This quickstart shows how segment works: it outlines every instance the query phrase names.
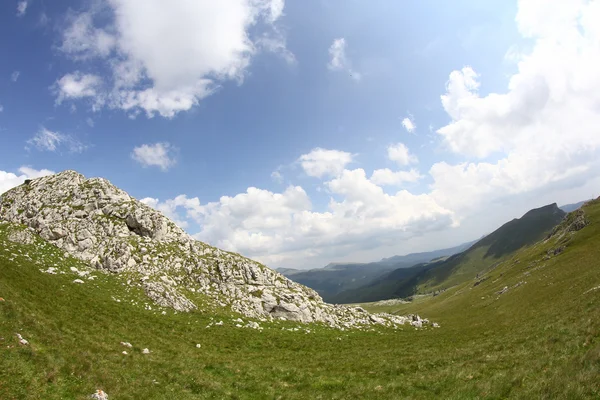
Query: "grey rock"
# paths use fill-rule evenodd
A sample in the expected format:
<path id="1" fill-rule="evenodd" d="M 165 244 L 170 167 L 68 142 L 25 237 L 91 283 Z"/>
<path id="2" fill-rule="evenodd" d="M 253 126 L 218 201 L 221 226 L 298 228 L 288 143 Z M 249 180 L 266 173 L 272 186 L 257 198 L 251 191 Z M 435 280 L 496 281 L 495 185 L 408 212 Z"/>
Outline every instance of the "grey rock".
<path id="1" fill-rule="evenodd" d="M 36 233 L 42 238 L 74 257 L 105 273 L 124 274 L 128 285 L 141 288 L 155 304 L 182 312 L 189 312 L 198 308 L 194 301 L 196 294 L 218 307 L 225 307 L 244 316 L 262 320 L 283 319 L 305 323 L 320 322 L 339 329 L 357 328 L 375 324 L 387 326 L 400 325 L 410 322 L 408 317 L 385 314 L 372 315 L 361 308 L 326 304 L 315 291 L 292 281 L 261 264 L 236 254 L 221 250 L 195 240 L 161 213 L 138 201 L 103 178 L 88 179 L 74 171 L 65 172 L 32 180 L 28 184 L 17 187 L 0 196 L 0 220 L 30 227 L 14 239 L 23 242 L 32 241 Z M 46 273 L 55 273 L 55 269 L 49 268 Z"/>
<path id="2" fill-rule="evenodd" d="M 108 400 L 108 395 L 102 390 L 97 390 L 95 393 L 90 396 L 91 399 L 98 400 Z"/>

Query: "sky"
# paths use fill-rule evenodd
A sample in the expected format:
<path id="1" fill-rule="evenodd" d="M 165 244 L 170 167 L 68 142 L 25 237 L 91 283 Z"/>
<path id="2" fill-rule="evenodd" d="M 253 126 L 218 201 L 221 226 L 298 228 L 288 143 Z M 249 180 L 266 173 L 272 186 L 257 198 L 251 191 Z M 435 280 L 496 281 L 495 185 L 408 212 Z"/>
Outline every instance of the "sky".
<path id="1" fill-rule="evenodd" d="M 385 0 L 169 0 L 92 0 L 88 1 L 4 0 L 0 9 L 0 193 L 29 179 L 73 168 L 88 177 L 102 176 L 141 201 L 165 213 L 198 240 L 256 259 L 274 268 L 317 268 L 332 262 L 364 262 L 412 252 L 434 250 L 474 240 L 532 209 L 552 203 L 571 203 L 600 196 L 600 0 L 474 0 L 401 2 Z"/>

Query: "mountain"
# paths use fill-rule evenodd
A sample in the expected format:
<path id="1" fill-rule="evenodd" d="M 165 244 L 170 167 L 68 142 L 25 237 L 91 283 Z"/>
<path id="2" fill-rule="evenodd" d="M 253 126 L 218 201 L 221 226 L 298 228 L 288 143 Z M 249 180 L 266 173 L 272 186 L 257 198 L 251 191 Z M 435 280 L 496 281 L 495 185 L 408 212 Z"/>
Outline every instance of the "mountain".
<path id="1" fill-rule="evenodd" d="M 142 291 L 158 306 L 185 312 L 193 311 L 208 312 L 223 308 L 244 316 L 261 320 L 282 319 L 304 322 L 321 322 L 337 327 L 365 326 L 375 323 L 393 324 L 406 322 L 407 318 L 392 316 L 374 317 L 357 308 L 337 307 L 324 303 L 317 292 L 294 282 L 261 264 L 234 253 L 224 251 L 193 239 L 162 214 L 138 201 L 103 178 L 88 179 L 74 171 L 66 171 L 58 174 L 28 181 L 0 196 L 0 219 L 14 224 L 15 237 L 30 243 L 35 235 L 91 267 L 82 277 L 94 271 L 121 275 L 132 290 Z M 51 266 L 46 273 L 56 273 Z M 18 227 L 29 227 L 25 231 Z"/>
<path id="2" fill-rule="evenodd" d="M 276 270 L 289 278 L 318 292 L 325 301 L 331 301 L 339 293 L 366 285 L 376 279 L 392 270 L 406 268 L 435 259 L 455 254 L 471 246 L 475 242 L 470 242 L 455 247 L 427 252 L 413 253 L 402 256 L 395 256 L 383 259 L 377 262 L 365 263 L 331 263 L 324 267 L 309 270 L 287 269 Z"/>
<path id="3" fill-rule="evenodd" d="M 156 306 L 141 288 L 129 284 L 127 273 L 106 273 L 56 247 L 23 225 L 0 221 L 0 399 L 87 399 L 91 398 L 128 399 L 311 399 L 315 398 L 348 399 L 599 399 L 600 359 L 600 199 L 569 215 L 541 241 L 513 252 L 500 265 L 435 296 L 422 296 L 409 303 L 395 301 L 362 305 L 367 311 L 402 315 L 419 314 L 436 321 L 436 325 L 386 327 L 380 324 L 360 329 L 336 329 L 320 323 L 304 324 L 276 319 L 257 322 L 219 306 L 213 310 L 182 312 Z"/>
<path id="4" fill-rule="evenodd" d="M 505 224 L 492 233 L 484 237 L 465 251 L 454 255 L 445 260 L 427 263 L 422 263 L 409 268 L 397 269 L 386 274 L 370 284 L 340 293 L 332 297 L 330 301 L 342 303 L 356 303 L 406 297 L 422 293 L 440 292 L 465 281 L 472 279 L 482 272 L 497 267 L 500 263 L 517 250 L 540 240 L 554 227 L 562 221 L 566 214 L 555 203 L 543 207 L 531 210 L 519 219 L 515 219 Z"/>
<path id="5" fill-rule="evenodd" d="M 567 213 L 574 211 L 582 207 L 586 202 L 591 201 L 589 200 L 585 200 L 587 201 L 582 201 L 577 203 L 569 204 L 561 206 L 560 205 L 560 209 Z"/>

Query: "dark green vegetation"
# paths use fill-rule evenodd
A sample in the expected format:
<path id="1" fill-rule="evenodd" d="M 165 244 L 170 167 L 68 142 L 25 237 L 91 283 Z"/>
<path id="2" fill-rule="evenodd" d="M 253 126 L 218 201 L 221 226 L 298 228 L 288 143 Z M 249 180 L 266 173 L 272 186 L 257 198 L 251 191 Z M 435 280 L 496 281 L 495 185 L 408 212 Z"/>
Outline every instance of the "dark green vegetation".
<path id="1" fill-rule="evenodd" d="M 344 303 L 366 302 L 394 298 L 405 298 L 416 294 L 437 293 L 469 280 L 486 271 L 497 267 L 517 250 L 525 246 L 531 245 L 541 239 L 555 226 L 562 220 L 566 213 L 553 204 L 529 211 L 521 219 L 514 219 L 480 240 L 467 250 L 441 261 L 419 264 L 407 269 L 398 269 L 387 274 L 372 283 L 356 289 L 343 292 L 332 298 L 333 302 Z"/>
<path id="2" fill-rule="evenodd" d="M 341 332 L 311 325 L 294 332 L 285 330 L 299 325 L 290 323 L 263 323 L 264 332 L 233 327 L 231 315 L 216 316 L 197 313 L 160 315 L 130 302 L 142 299 L 139 293 L 125 291 L 118 276 L 100 275 L 95 281 L 76 286 L 73 276 L 40 274 L 38 262 L 47 267 L 56 263 L 62 270 L 78 264 L 50 246 L 13 244 L 5 240 L 6 225 L 0 225 L 0 296 L 6 300 L 0 304 L 0 399 L 84 399 L 97 388 L 105 389 L 112 399 L 279 399 L 430 399 L 434 398 L 455 399 L 597 399 L 600 392 L 600 200 L 584 207 L 588 225 L 573 233 L 569 226 L 581 227 L 581 214 L 571 216 L 550 239 L 519 250 L 494 269 L 476 279 L 457 285 L 435 297 L 422 297 L 410 304 L 384 308 L 402 314 L 414 312 L 440 323 L 441 327 L 421 330 L 406 326 L 402 330 L 378 329 L 374 332 L 352 331 Z M 18 331 L 31 343 L 27 346 L 19 345 L 15 336 Z M 226 324 L 206 328 L 212 316 Z M 122 348 L 120 341 L 132 342 L 133 349 Z M 140 353 L 145 346 L 153 352 L 146 355 Z M 112 297 L 123 299 L 118 304 Z"/>
<path id="3" fill-rule="evenodd" d="M 443 258 L 461 252 L 475 242 L 470 242 L 451 248 L 427 252 L 413 253 L 407 255 L 385 258 L 377 262 L 365 263 L 333 263 L 321 268 L 306 270 L 289 269 L 284 268 L 277 271 L 297 282 L 316 290 L 326 302 L 337 302 L 336 294 L 364 286 L 392 271 L 411 267 L 416 264 L 428 262 L 434 259 Z"/>

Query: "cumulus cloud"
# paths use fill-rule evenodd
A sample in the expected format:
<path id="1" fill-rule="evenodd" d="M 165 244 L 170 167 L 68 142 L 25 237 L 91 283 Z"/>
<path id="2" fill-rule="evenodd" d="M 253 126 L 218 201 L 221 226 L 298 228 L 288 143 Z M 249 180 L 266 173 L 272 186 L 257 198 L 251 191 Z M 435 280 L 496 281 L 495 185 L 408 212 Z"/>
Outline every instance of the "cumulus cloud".
<path id="1" fill-rule="evenodd" d="M 23 1 L 19 1 L 17 4 L 17 16 L 20 17 L 24 16 L 26 13 L 26 12 L 28 5 L 28 1 L 24 0 Z"/>
<path id="2" fill-rule="evenodd" d="M 414 133 L 415 129 L 416 129 L 416 125 L 412 116 L 408 116 L 410 117 L 405 117 L 402 121 L 402 125 L 406 130 L 409 133 Z"/>
<path id="3" fill-rule="evenodd" d="M 329 49 L 330 60 L 327 66 L 329 70 L 334 71 L 344 71 L 350 75 L 354 80 L 359 81 L 362 77 L 360 73 L 353 70 L 351 63 L 346 54 L 346 42 L 345 38 L 338 38 L 334 40 Z"/>
<path id="4" fill-rule="evenodd" d="M 0 194 L 1 194 L 17 186 L 22 184 L 26 179 L 33 179 L 45 176 L 54 174 L 55 172 L 46 169 L 38 170 L 32 168 L 27 166 L 21 166 L 18 171 L 20 175 L 13 173 L 5 171 L 0 170 Z"/>
<path id="5" fill-rule="evenodd" d="M 315 148 L 309 153 L 299 157 L 298 161 L 306 174 L 312 177 L 321 178 L 327 176 L 336 176 L 340 174 L 348 164 L 352 162 L 354 155 L 347 152 L 336 150 L 330 150 L 319 148 Z"/>
<path id="6" fill-rule="evenodd" d="M 144 167 L 157 166 L 162 170 L 166 171 L 176 164 L 176 155 L 177 149 L 175 148 L 167 142 L 161 142 L 163 143 L 148 144 L 144 144 L 138 147 L 135 147 L 130 157 L 139 163 Z"/>
<path id="7" fill-rule="evenodd" d="M 71 16 L 69 25 L 63 33 L 61 50 L 76 59 L 96 57 L 105 60 L 113 72 L 111 84 L 103 93 L 108 100 L 106 106 L 136 113 L 145 112 L 149 118 L 157 114 L 169 118 L 198 104 L 202 99 L 211 94 L 225 81 L 242 82 L 253 56 L 260 51 L 276 52 L 292 63 L 295 57 L 285 48 L 285 37 L 275 23 L 283 16 L 284 0 L 225 0 L 216 2 L 209 0 L 188 1 L 180 0 L 166 2 L 159 0 L 142 1 L 138 0 L 109 0 L 100 19 L 95 9 Z"/>
<path id="8" fill-rule="evenodd" d="M 506 92 L 489 94 L 484 96 L 479 95 L 480 77 L 470 66 L 450 74 L 445 93 L 441 98 L 443 107 L 451 119 L 450 123 L 437 131 L 449 149 L 458 155 L 477 160 L 453 165 L 443 162 L 434 164 L 430 172 L 434 180 L 432 195 L 442 204 L 455 210 L 467 210 L 485 202 L 511 195 L 554 188 L 562 182 L 584 182 L 600 170 L 596 160 L 600 159 L 600 77 L 597 72 L 600 68 L 600 30 L 597 23 L 600 18 L 600 1 L 553 2 L 549 3 L 531 0 L 520 0 L 516 19 L 519 30 L 523 36 L 534 41 L 530 51 L 513 57 L 518 60 L 516 73 L 510 78 Z M 453 194 L 459 186 L 461 195 Z"/>
<path id="9" fill-rule="evenodd" d="M 382 186 L 399 186 L 405 183 L 412 183 L 417 181 L 423 178 L 417 169 L 413 169 L 406 171 L 393 171 L 387 168 L 383 169 L 378 169 L 374 171 L 370 179 L 370 181 L 377 185 Z"/>
<path id="10" fill-rule="evenodd" d="M 198 223 L 201 229 L 194 237 L 220 247 L 256 258 L 270 265 L 282 263 L 299 258 L 306 259 L 345 253 L 351 249 L 370 248 L 432 230 L 437 230 L 452 224 L 451 212 L 440 207 L 427 195 L 415 196 L 404 190 L 390 196 L 367 179 L 363 169 L 343 170 L 339 176 L 326 184 L 333 195 L 341 197 L 340 201 L 331 198 L 326 212 L 313 212 L 311 200 L 302 187 L 290 185 L 282 194 L 251 187 L 245 192 L 232 197 L 223 196 L 218 201 L 202 205 L 198 199 L 182 196 L 163 202 L 153 199 L 145 203 L 178 218 L 188 218 Z M 182 215 L 176 213 L 181 209 Z"/>
<path id="11" fill-rule="evenodd" d="M 418 162 L 418 158 L 415 155 L 411 154 L 407 146 L 402 143 L 395 143 L 397 144 L 390 145 L 387 150 L 389 160 L 397 162 L 400 166 L 404 166 Z"/>
<path id="12" fill-rule="evenodd" d="M 53 86 L 53 89 L 57 97 L 56 100 L 57 104 L 61 104 L 65 100 L 79 99 L 89 97 L 94 97 L 98 102 L 100 99 L 96 97 L 99 92 L 102 81 L 100 77 L 92 74 L 83 74 L 78 71 L 71 74 L 67 74 L 57 80 Z"/>
<path id="13" fill-rule="evenodd" d="M 48 151 L 53 152 L 58 150 L 61 148 L 65 148 L 70 153 L 80 153 L 86 150 L 88 146 L 82 143 L 71 135 L 63 134 L 57 131 L 52 131 L 44 127 L 41 127 L 32 138 L 27 141 L 27 148 L 28 150 L 30 145 L 40 151 Z"/>

